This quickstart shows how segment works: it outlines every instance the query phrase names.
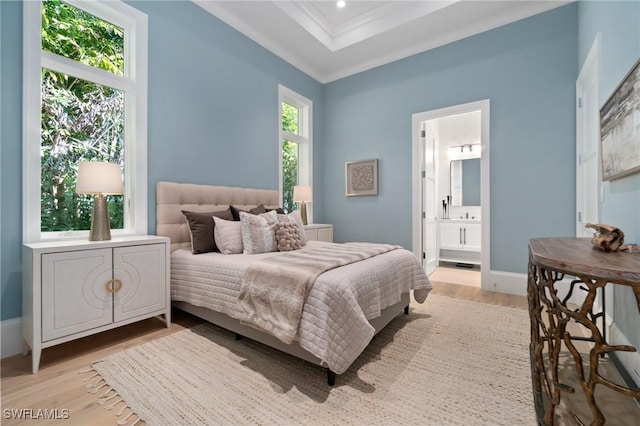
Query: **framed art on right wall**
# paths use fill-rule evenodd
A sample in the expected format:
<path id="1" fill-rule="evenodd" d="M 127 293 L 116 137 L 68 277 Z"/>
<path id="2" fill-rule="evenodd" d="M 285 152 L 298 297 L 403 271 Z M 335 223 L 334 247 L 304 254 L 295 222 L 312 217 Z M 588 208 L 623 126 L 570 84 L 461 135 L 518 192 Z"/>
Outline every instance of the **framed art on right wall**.
<path id="1" fill-rule="evenodd" d="M 640 60 L 638 60 L 601 109 L 600 113 L 602 156 L 602 166 L 603 180 L 614 180 L 640 171 Z"/>

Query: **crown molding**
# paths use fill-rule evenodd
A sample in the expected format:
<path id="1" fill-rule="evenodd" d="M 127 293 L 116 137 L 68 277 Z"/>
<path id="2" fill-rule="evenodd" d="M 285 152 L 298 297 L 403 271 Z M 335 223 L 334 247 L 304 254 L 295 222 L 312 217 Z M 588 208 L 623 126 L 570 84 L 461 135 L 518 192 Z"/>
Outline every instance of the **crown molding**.
<path id="1" fill-rule="evenodd" d="M 219 2 L 206 0 L 192 0 L 192 2 L 219 19 L 223 22 L 274 54 L 283 60 L 321 83 L 325 83 L 323 75 L 315 71 L 314 67 L 299 58 L 299 56 L 285 48 L 279 43 L 257 30 L 233 13 L 224 8 L 223 2 Z"/>
<path id="2" fill-rule="evenodd" d="M 378 6 L 341 24 L 335 25 L 328 21 L 310 0 L 297 1 L 274 2 L 275 5 L 332 52 L 335 52 L 373 37 L 417 19 L 459 2 L 461 0 L 418 2 L 383 2 Z"/>
<path id="3" fill-rule="evenodd" d="M 362 8 L 363 12 L 340 23 L 331 23 L 332 14 L 322 9 L 325 5 L 309 0 L 283 1 L 267 1 L 261 4 L 259 11 L 248 8 L 249 3 L 224 1 L 192 0 L 195 4 L 312 78 L 323 84 L 374 68 L 490 30 L 570 3 L 576 0 L 527 1 L 498 1 L 485 3 L 476 1 L 386 1 L 371 9 Z"/>

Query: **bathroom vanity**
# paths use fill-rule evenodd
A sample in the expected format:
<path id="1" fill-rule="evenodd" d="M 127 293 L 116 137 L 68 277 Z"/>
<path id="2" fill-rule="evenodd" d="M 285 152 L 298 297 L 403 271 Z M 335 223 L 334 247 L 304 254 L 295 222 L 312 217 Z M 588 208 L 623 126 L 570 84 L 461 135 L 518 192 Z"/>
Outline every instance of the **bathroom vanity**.
<path id="1" fill-rule="evenodd" d="M 438 261 L 479 265 L 481 264 L 481 221 L 477 219 L 438 219 Z"/>

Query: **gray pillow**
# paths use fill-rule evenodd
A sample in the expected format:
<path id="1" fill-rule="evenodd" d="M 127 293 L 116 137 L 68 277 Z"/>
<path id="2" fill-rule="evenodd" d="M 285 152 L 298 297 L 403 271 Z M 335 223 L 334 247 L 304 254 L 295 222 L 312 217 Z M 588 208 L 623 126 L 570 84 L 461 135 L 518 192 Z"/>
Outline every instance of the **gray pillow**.
<path id="1" fill-rule="evenodd" d="M 278 251 L 290 251 L 300 249 L 302 246 L 300 236 L 300 230 L 298 224 L 294 222 L 279 222 L 275 224 L 275 235 Z"/>
<path id="2" fill-rule="evenodd" d="M 307 244 L 307 239 L 306 234 L 302 220 L 301 216 L 297 210 L 285 215 L 278 213 L 278 222 L 289 222 L 296 223 L 299 228 L 300 244 L 303 246 Z"/>
<path id="3" fill-rule="evenodd" d="M 230 205 L 229 207 L 233 217 L 233 220 L 238 221 L 240 220 L 240 212 L 250 213 L 256 215 L 264 213 L 268 212 L 267 211 L 267 210 L 263 204 L 256 206 L 248 210 L 244 210 L 237 207 L 233 205 Z"/>
<path id="4" fill-rule="evenodd" d="M 182 210 L 188 222 L 191 238 L 192 254 L 198 254 L 219 251 L 214 240 L 214 223 L 213 216 L 228 220 L 234 220 L 231 211 L 228 207 L 227 209 L 213 212 L 194 212 Z"/>
<path id="5" fill-rule="evenodd" d="M 274 211 L 255 215 L 244 212 L 240 212 L 241 229 L 243 249 L 243 254 L 253 254 L 277 251 L 277 244 L 275 238 L 274 226 L 278 221 L 278 214 Z"/>

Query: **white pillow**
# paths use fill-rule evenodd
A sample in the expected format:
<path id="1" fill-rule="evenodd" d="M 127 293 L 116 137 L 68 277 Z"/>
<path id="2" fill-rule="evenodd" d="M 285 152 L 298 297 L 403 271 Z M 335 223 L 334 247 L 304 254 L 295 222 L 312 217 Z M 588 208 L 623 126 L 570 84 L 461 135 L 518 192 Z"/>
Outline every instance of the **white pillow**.
<path id="1" fill-rule="evenodd" d="M 278 221 L 278 213 L 274 210 L 269 212 L 256 215 L 244 212 L 240 212 L 240 218 L 243 249 L 243 254 L 250 254 L 263 253 L 277 251 L 277 242 L 275 236 L 274 226 Z"/>
<path id="2" fill-rule="evenodd" d="M 296 210 L 288 214 L 278 214 L 278 222 L 292 222 L 298 224 L 300 237 L 300 244 L 304 246 L 307 244 L 307 239 L 306 234 L 302 220 L 301 216 L 297 210 Z"/>
<path id="3" fill-rule="evenodd" d="M 241 223 L 237 221 L 232 221 L 223 219 L 213 216 L 214 224 L 215 222 L 214 231 L 214 240 L 221 253 L 226 254 L 238 254 L 243 252 L 243 247 Z"/>

